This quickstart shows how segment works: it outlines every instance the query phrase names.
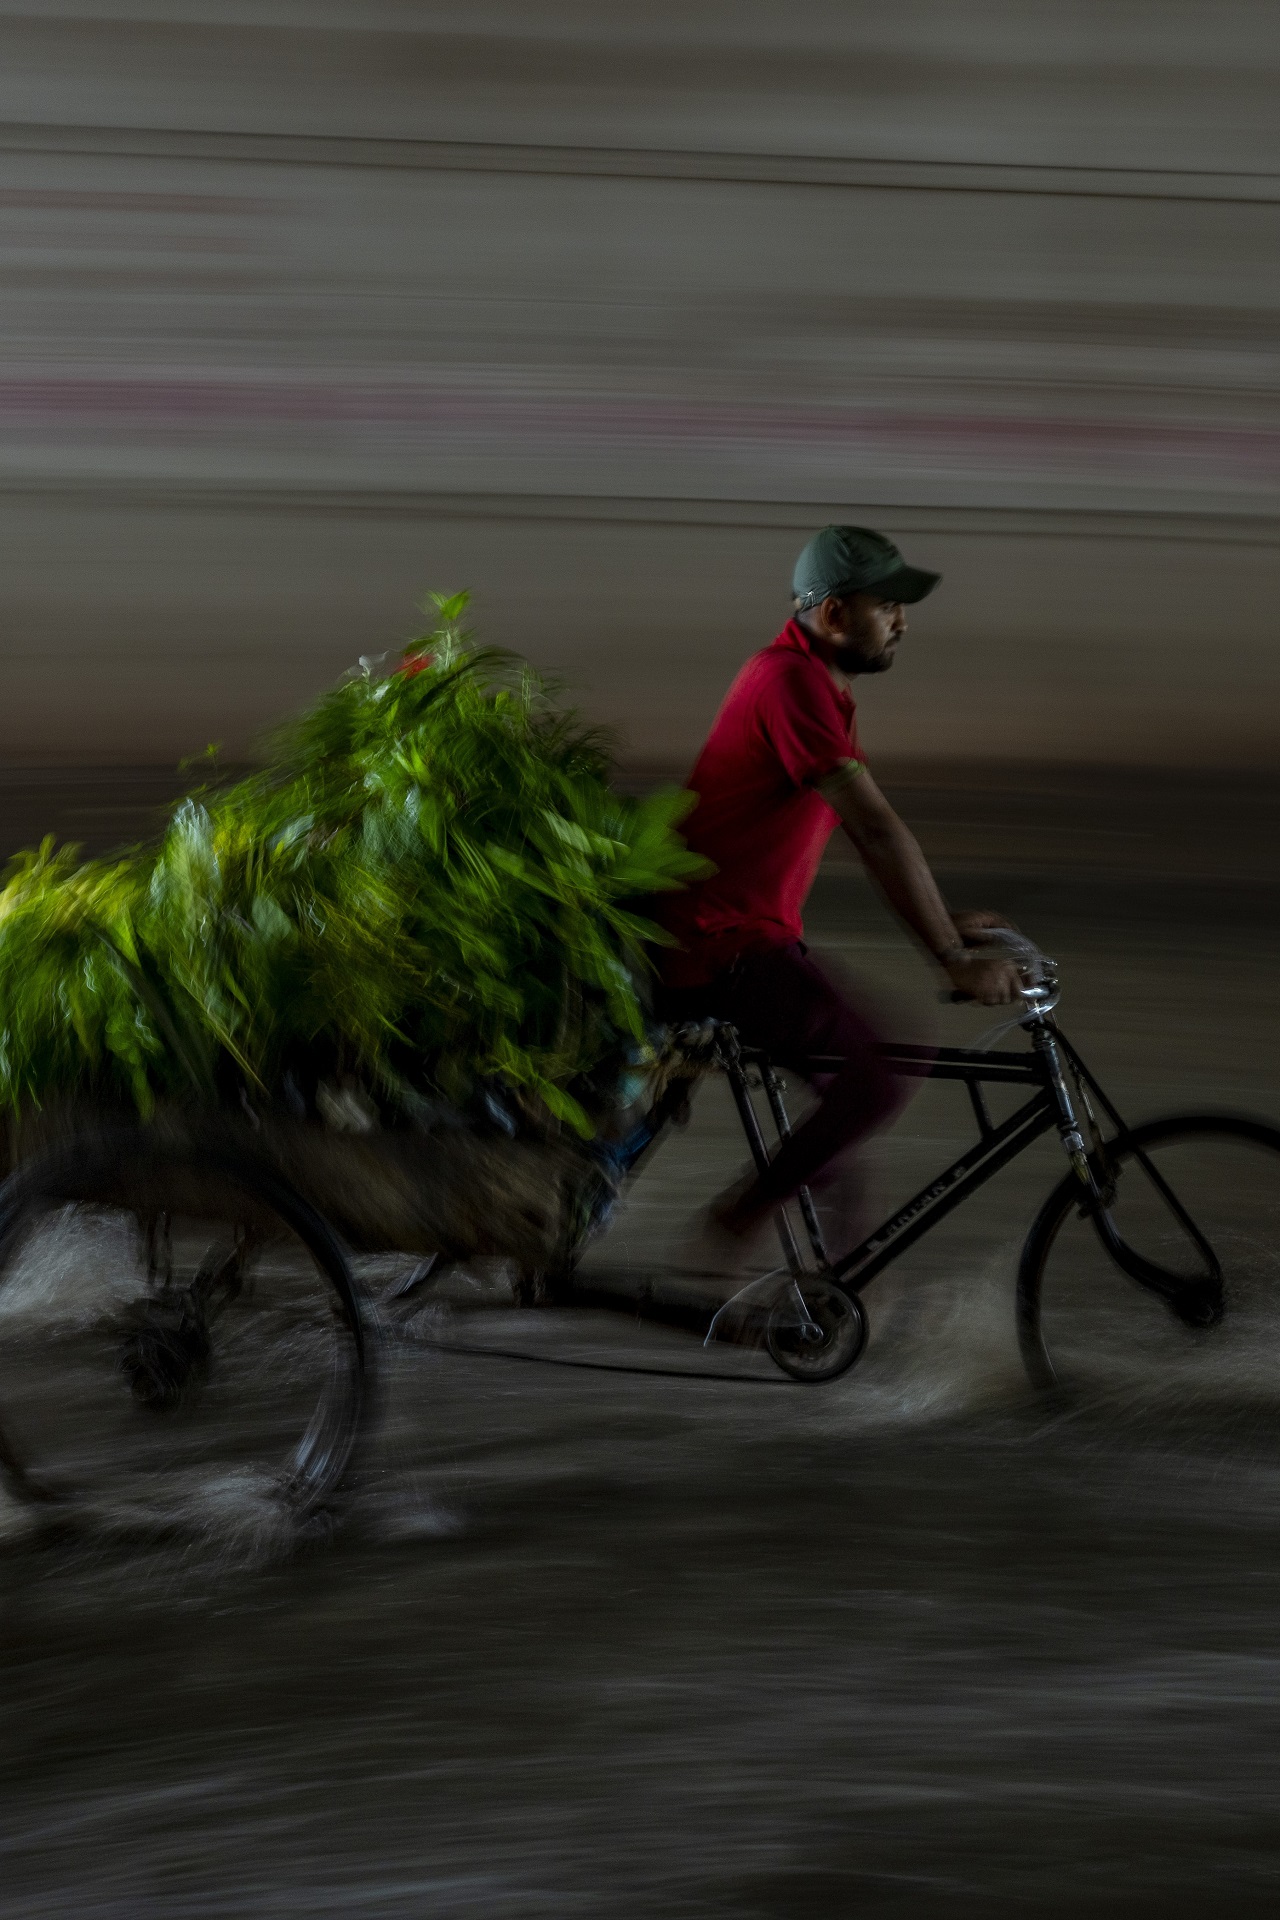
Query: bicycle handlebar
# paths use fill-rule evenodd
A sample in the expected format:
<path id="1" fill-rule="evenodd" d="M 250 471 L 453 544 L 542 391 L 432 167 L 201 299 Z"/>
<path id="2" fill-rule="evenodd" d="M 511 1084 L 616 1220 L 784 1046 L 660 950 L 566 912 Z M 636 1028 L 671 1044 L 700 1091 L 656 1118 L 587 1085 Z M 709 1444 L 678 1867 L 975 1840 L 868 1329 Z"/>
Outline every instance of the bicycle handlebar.
<path id="1" fill-rule="evenodd" d="M 1024 981 L 1021 992 L 1027 1011 L 1023 1018 L 1045 1013 L 1056 1003 L 1058 978 L 1056 963 L 1047 957 L 1031 939 L 1012 928 L 983 929 L 983 947 L 1004 948 L 1009 958 L 1015 962 Z M 975 997 L 959 988 L 941 990 L 939 997 L 944 1004 L 972 1003 Z M 981 953 L 982 946 L 971 949 Z"/>

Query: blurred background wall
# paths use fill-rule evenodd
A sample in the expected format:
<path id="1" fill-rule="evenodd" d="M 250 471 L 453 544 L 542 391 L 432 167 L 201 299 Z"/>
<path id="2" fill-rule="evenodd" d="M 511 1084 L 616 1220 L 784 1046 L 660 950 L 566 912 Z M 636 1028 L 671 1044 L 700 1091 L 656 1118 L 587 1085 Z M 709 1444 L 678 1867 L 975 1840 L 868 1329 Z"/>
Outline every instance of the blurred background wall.
<path id="1" fill-rule="evenodd" d="M 947 579 L 863 708 L 867 743 L 886 758 L 1268 769 L 1280 740 L 1277 509 L 1280 504 L 1280 27 L 1272 0 L 792 0 L 653 0 L 641 9 L 583 0 L 421 0 L 29 0 L 0 10 L 0 752 L 10 762 L 169 762 L 217 738 L 232 752 L 353 660 L 407 638 L 423 589 L 473 587 L 481 632 L 569 678 L 647 763 L 686 760 L 737 663 L 782 624 L 792 557 L 812 527 L 839 516 L 881 525 Z"/>

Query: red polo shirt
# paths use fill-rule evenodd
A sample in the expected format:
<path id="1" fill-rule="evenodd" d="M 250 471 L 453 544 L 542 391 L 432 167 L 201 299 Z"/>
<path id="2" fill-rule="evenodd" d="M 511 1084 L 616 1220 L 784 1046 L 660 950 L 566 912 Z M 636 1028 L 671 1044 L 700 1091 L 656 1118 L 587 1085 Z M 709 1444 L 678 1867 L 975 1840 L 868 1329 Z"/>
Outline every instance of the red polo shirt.
<path id="1" fill-rule="evenodd" d="M 661 954 L 661 976 L 671 988 L 704 985 L 744 951 L 785 944 L 803 937 L 802 909 L 838 815 L 816 790 L 816 784 L 849 759 L 863 760 L 856 735 L 854 702 L 838 688 L 827 666 L 814 655 L 804 629 L 792 619 L 775 641 L 747 662 L 731 686 L 687 784 L 699 801 L 683 828 L 689 847 L 715 863 L 717 872 L 665 900 L 659 917 L 681 946 Z"/>

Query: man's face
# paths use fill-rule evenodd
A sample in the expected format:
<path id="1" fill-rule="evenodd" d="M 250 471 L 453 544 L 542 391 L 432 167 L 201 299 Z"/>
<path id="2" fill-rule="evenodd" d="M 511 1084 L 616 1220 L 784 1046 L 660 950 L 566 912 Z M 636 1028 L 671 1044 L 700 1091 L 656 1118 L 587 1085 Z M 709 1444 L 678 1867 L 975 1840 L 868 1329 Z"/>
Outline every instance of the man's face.
<path id="1" fill-rule="evenodd" d="M 832 662 L 842 673 L 859 675 L 886 671 L 893 663 L 898 642 L 907 626 L 903 604 L 882 599 L 871 592 L 858 592 L 839 602 L 827 601 L 829 629 L 833 646 Z"/>

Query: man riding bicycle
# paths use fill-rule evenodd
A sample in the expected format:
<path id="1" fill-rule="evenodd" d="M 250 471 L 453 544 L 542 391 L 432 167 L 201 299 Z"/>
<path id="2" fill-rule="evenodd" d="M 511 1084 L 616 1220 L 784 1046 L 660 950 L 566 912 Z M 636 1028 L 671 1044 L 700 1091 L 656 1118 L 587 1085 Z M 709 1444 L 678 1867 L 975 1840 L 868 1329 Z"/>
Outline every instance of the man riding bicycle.
<path id="1" fill-rule="evenodd" d="M 955 989 L 988 1006 L 1014 1002 L 1021 982 L 1013 960 L 980 948 L 983 930 L 1009 924 L 994 912 L 950 912 L 916 840 L 873 781 L 858 741 L 850 680 L 889 669 L 906 626 L 904 608 L 931 593 L 941 576 L 908 565 L 890 540 L 866 528 L 829 525 L 805 545 L 793 572 L 794 614 L 775 641 L 748 661 L 730 688 L 687 784 L 699 799 L 684 828 L 689 846 L 715 864 L 715 872 L 667 901 L 661 919 L 679 944 L 660 959 L 662 1013 L 671 1024 L 713 1018 L 732 1023 L 745 1043 L 810 1080 L 818 1103 L 775 1156 L 767 1172 L 729 1190 L 710 1209 L 707 1232 L 728 1249 L 740 1244 L 836 1155 L 887 1122 L 899 1104 L 896 1083 L 880 1058 L 870 1019 L 830 978 L 804 945 L 802 910 L 830 834 L 841 823 L 890 909 L 939 964 Z M 839 1056 L 845 1064 L 832 1076 L 815 1075 L 809 1063 L 818 1056 Z"/>

